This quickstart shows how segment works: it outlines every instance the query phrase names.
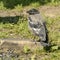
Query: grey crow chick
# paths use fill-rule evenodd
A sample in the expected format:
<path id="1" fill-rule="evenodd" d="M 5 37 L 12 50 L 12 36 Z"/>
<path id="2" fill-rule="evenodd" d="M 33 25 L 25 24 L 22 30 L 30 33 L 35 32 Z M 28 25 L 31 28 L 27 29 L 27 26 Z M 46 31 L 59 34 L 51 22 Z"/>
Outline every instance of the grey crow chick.
<path id="1" fill-rule="evenodd" d="M 34 34 L 35 35 L 39 36 L 40 40 L 40 43 L 44 46 L 49 46 L 48 39 L 47 40 L 47 35 L 45 23 L 41 15 L 38 10 L 34 9 L 32 9 L 26 12 L 29 14 L 28 17 L 28 24 L 29 28 Z"/>

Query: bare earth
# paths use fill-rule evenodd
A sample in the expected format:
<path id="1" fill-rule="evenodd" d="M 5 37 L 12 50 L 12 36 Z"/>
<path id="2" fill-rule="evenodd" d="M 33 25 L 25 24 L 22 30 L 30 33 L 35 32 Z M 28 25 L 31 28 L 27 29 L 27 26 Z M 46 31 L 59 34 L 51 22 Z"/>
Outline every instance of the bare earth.
<path id="1" fill-rule="evenodd" d="M 44 15 L 48 17 L 55 17 L 60 16 L 60 6 L 55 6 L 57 7 L 51 6 L 53 7 L 49 6 L 42 6 L 40 9 L 41 13 L 42 11 Z"/>
<path id="2" fill-rule="evenodd" d="M 51 6 L 53 7 L 49 6 L 42 6 L 37 9 L 47 17 L 55 17 L 60 16 L 60 6 L 55 6 L 57 7 Z M 14 10 L 9 10 L 3 11 L 5 10 L 0 10 L 0 17 L 6 17 L 9 16 L 7 17 L 12 16 L 17 16 L 26 15 L 26 11 L 30 9 L 28 8 L 24 8 L 24 10 L 22 12 Z"/>

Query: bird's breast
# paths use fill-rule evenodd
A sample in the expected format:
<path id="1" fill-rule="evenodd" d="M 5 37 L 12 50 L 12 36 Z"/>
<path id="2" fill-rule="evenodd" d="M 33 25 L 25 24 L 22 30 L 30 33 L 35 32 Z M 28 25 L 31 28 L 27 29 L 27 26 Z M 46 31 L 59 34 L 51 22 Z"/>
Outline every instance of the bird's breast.
<path id="1" fill-rule="evenodd" d="M 35 33 L 39 35 L 39 33 L 41 29 L 36 28 L 32 28 L 32 29 Z"/>

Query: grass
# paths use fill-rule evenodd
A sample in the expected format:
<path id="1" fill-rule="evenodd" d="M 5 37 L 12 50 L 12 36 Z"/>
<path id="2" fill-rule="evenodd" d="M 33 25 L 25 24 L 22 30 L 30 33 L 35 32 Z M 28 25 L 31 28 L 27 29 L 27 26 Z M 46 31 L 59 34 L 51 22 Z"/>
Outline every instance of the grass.
<path id="1" fill-rule="evenodd" d="M 0 38 L 4 38 L 12 36 L 12 37 L 17 36 L 19 36 L 23 38 L 34 38 L 33 34 L 29 31 L 27 19 L 26 18 L 22 18 L 20 17 L 16 24 L 12 22 L 13 23 L 7 22 L 3 23 L 5 22 L 3 20 L 0 24 Z M 49 34 L 49 40 L 53 42 L 51 43 L 57 44 L 58 43 L 59 44 L 60 43 L 59 38 L 60 40 L 60 34 L 59 30 L 60 26 L 59 24 L 60 20 L 60 16 L 59 18 L 54 18 L 56 19 L 47 17 L 46 20 L 47 27 Z M 7 19 L 7 21 L 8 21 L 8 20 Z"/>
<path id="2" fill-rule="evenodd" d="M 52 40 L 52 43 L 57 43 L 56 44 L 58 43 L 59 45 L 60 41 L 59 43 L 60 36 L 59 27 L 60 29 L 59 20 L 60 22 L 60 17 L 58 18 L 51 19 L 53 18 L 48 18 L 47 23 L 47 27 L 49 32 L 49 36 L 51 38 L 49 38 L 51 42 Z M 54 41 L 55 41 L 56 42 L 54 42 Z"/>
<path id="3" fill-rule="evenodd" d="M 47 17 L 46 17 L 45 16 L 46 24 L 48 31 L 49 41 L 51 42 L 52 46 L 50 49 L 50 51 L 45 51 L 44 48 L 43 50 L 41 46 L 41 48 L 37 47 L 32 51 L 31 50 L 29 47 L 25 46 L 23 49 L 23 52 L 25 52 L 21 55 L 20 60 L 24 60 L 26 57 L 27 56 L 29 60 L 38 60 L 36 59 L 40 60 L 39 59 L 46 60 L 50 59 L 48 60 L 60 60 L 60 17 L 53 18 Z M 13 18 L 9 17 L 11 18 L 8 17 L 6 18 L 0 18 L 0 38 L 19 38 L 30 39 L 34 39 L 34 37 L 34 36 L 30 31 L 28 28 L 28 23 L 26 17 L 17 17 L 19 18 L 15 17 Z M 34 1 L 31 2 L 31 0 L 27 1 L 29 0 L 24 1 L 26 0 L 19 0 L 19 1 L 17 0 L 17 2 L 15 2 L 15 0 L 11 1 L 13 0 L 11 0 L 7 3 L 6 4 L 7 0 L 6 1 L 2 0 L 1 2 L 0 0 L 0 10 L 13 9 L 17 9 L 15 10 L 21 11 L 25 8 L 23 7 L 28 7 L 28 6 L 32 7 L 36 7 L 34 8 L 41 6 L 43 4 L 43 5 L 46 4 L 44 5 L 58 6 L 60 3 L 60 1 L 58 0 L 51 0 L 51 2 L 48 2 L 49 1 L 47 0 L 44 1 L 48 1 L 46 2 L 42 2 L 42 4 L 41 3 L 39 0 L 36 1 L 38 2 Z M 38 37 L 35 38 L 36 39 L 38 39 Z M 22 2 L 18 3 L 20 1 Z M 10 3 L 14 2 L 13 3 L 13 4 Z M 27 2 L 29 3 L 26 3 Z"/>
<path id="4" fill-rule="evenodd" d="M 22 9 L 21 10 L 25 7 L 27 6 L 34 7 L 36 8 L 40 6 L 45 5 L 58 6 L 60 5 L 60 0 L 31 0 L 33 1 L 29 0 L 30 1 L 26 0 L 27 1 L 23 0 L 12 0 L 14 1 L 10 0 L 0 0 L 0 10 L 13 9 L 17 9 L 18 10 Z M 8 1 L 9 1 L 9 2 L 8 3 Z"/>
<path id="5" fill-rule="evenodd" d="M 43 60 L 48 60 L 49 57 L 49 60 L 60 60 L 59 56 L 60 56 L 60 45 L 59 45 L 60 44 L 60 32 L 59 32 L 60 30 L 59 29 L 60 29 L 60 24 L 59 24 L 60 23 L 60 17 L 57 18 L 50 18 L 50 17 L 46 17 L 45 21 L 46 20 L 47 29 L 48 29 L 49 40 L 51 42 L 52 45 L 52 47 L 50 48 L 50 52 L 47 51 L 47 52 L 41 48 L 36 47 L 34 50 L 34 51 L 32 51 L 32 53 L 29 53 L 31 49 L 28 48 L 27 46 L 24 47 L 23 52 L 24 52 L 24 54 L 28 53 L 27 56 L 28 56 L 28 54 L 33 54 L 33 56 L 32 57 L 30 56 L 31 57 L 31 60 L 34 60 L 35 58 L 38 59 L 39 57 L 37 58 L 36 55 L 39 56 L 41 55 L 41 56 L 43 55 L 43 56 L 45 56 L 45 57 L 41 57 Z M 34 39 L 34 37 L 33 34 L 29 31 L 29 29 L 28 29 L 28 23 L 27 23 L 27 20 L 26 17 L 19 17 L 19 20 L 17 21 L 17 23 L 13 23 L 13 22 L 12 23 L 7 22 L 3 23 L 4 21 L 0 23 L 0 38 L 11 38 L 12 37 L 12 38 L 21 37 L 21 38 L 25 38 L 25 39 Z M 49 54 L 47 55 L 47 58 L 45 54 Z M 24 59 L 25 57 L 21 58 Z M 50 55 L 48 56 L 48 55 Z M 36 38 L 37 39 L 37 38 Z M 29 57 L 28 58 L 29 58 Z"/>
<path id="6" fill-rule="evenodd" d="M 5 8 L 4 5 L 2 1 L 0 3 L 0 10 L 6 10 L 6 6 Z"/>
<path id="7" fill-rule="evenodd" d="M 26 39 L 27 37 L 30 38 L 34 37 L 30 35 L 32 35 L 29 30 L 28 28 L 28 24 L 26 18 L 25 19 L 20 17 L 17 23 L 15 24 L 14 22 L 10 23 L 9 22 L 8 20 L 3 21 L 5 20 L 3 20 L 0 24 L 0 38 L 7 38 L 11 36 L 14 38 L 14 36 L 19 36 L 23 38 L 25 37 Z M 23 22 L 23 20 L 24 20 L 24 21 Z M 8 22 L 7 23 L 7 21 L 8 21 Z"/>

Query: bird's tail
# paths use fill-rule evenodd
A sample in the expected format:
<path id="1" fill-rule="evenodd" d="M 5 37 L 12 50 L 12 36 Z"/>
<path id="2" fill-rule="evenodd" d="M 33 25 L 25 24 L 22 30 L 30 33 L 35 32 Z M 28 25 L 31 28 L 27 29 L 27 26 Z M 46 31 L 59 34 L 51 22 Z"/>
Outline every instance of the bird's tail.
<path id="1" fill-rule="evenodd" d="M 47 47 L 45 46 L 50 46 L 48 35 L 47 31 L 46 33 L 46 37 L 45 40 L 40 39 L 40 42 L 42 46 Z"/>

